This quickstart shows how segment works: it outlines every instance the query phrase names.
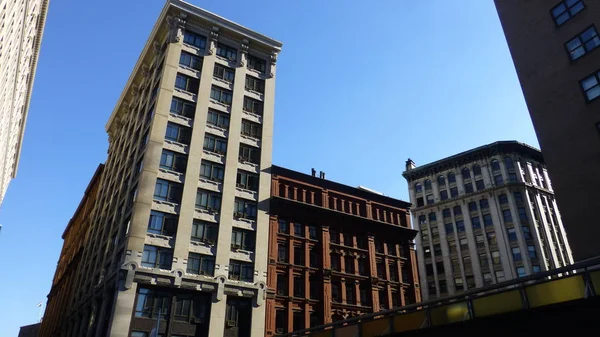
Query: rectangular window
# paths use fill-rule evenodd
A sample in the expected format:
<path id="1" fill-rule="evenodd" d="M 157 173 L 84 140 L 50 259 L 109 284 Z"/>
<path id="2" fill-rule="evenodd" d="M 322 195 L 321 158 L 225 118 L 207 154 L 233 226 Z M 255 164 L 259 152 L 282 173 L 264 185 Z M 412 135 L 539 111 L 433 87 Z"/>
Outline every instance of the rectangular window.
<path id="1" fill-rule="evenodd" d="M 485 273 L 483 274 L 484 284 L 485 286 L 490 285 L 494 282 L 493 281 L 492 274 L 490 273 Z"/>
<path id="2" fill-rule="evenodd" d="M 234 216 L 238 218 L 252 219 L 256 219 L 257 213 L 257 206 L 256 202 L 246 200 L 242 199 L 236 198 L 234 204 Z"/>
<path id="3" fill-rule="evenodd" d="M 523 234 L 525 240 L 529 240 L 532 239 L 530 227 L 528 226 L 522 226 L 522 230 Z"/>
<path id="4" fill-rule="evenodd" d="M 600 97 L 600 71 L 587 77 L 582 80 L 580 84 L 585 93 L 587 101 L 590 102 Z"/>
<path id="5" fill-rule="evenodd" d="M 171 269 L 172 259 L 172 251 L 169 249 L 145 244 L 141 263 L 143 267 L 157 268 L 169 270 Z"/>
<path id="6" fill-rule="evenodd" d="M 160 168 L 181 173 L 185 173 L 187 162 L 187 157 L 186 155 L 163 149 L 161 156 L 160 164 Z"/>
<path id="7" fill-rule="evenodd" d="M 526 274 L 525 267 L 517 267 L 516 269 L 517 275 L 518 277 L 522 277 L 526 276 Z"/>
<path id="8" fill-rule="evenodd" d="M 454 283 L 455 281 L 455 286 L 457 291 L 462 291 L 464 288 L 464 282 L 462 278 L 462 277 L 460 278 L 455 278 Z"/>
<path id="9" fill-rule="evenodd" d="M 481 223 L 479 217 L 472 217 L 471 220 L 472 226 L 474 229 L 481 228 Z"/>
<path id="10" fill-rule="evenodd" d="M 214 192 L 200 189 L 197 192 L 195 207 L 199 209 L 204 209 L 210 211 L 219 211 L 221 204 L 221 196 L 218 192 Z"/>
<path id="11" fill-rule="evenodd" d="M 476 187 L 477 191 L 480 191 L 484 189 L 485 187 L 483 180 L 477 180 L 476 183 Z"/>
<path id="12" fill-rule="evenodd" d="M 312 268 L 317 268 L 319 267 L 319 263 L 320 255 L 317 253 L 316 248 L 312 248 L 314 249 L 310 249 L 309 254 L 309 266 Z"/>
<path id="13" fill-rule="evenodd" d="M 538 265 L 533 265 L 532 267 L 532 271 L 533 273 L 537 273 L 541 272 L 541 267 Z"/>
<path id="14" fill-rule="evenodd" d="M 551 10 L 551 14 L 553 18 L 556 25 L 559 26 L 563 24 L 571 18 L 583 10 L 585 7 L 582 0 L 563 0 Z"/>
<path id="15" fill-rule="evenodd" d="M 191 137 L 191 128 L 185 127 L 174 123 L 168 122 L 165 137 L 166 140 L 168 140 L 188 145 L 190 141 Z"/>
<path id="16" fill-rule="evenodd" d="M 523 197 L 521 192 L 515 192 L 513 193 L 514 197 L 514 198 L 517 203 L 522 202 L 523 202 Z"/>
<path id="17" fill-rule="evenodd" d="M 300 237 L 304 237 L 304 228 L 303 224 L 298 223 L 294 223 L 294 236 Z"/>
<path id="18" fill-rule="evenodd" d="M 282 243 L 278 243 L 278 261 L 287 263 L 288 261 L 288 247 L 286 244 Z"/>
<path id="19" fill-rule="evenodd" d="M 462 254 L 464 255 L 466 253 L 467 255 L 469 251 L 468 240 L 469 239 L 464 238 L 462 239 L 460 239 L 460 246 Z"/>
<path id="20" fill-rule="evenodd" d="M 501 264 L 501 260 L 499 251 L 492 251 L 491 253 L 492 257 L 492 261 L 494 265 L 499 265 Z"/>
<path id="21" fill-rule="evenodd" d="M 196 70 L 201 71 L 203 62 L 203 59 L 192 54 L 182 51 L 180 55 L 180 57 L 179 64 L 185 67 L 187 67 Z"/>
<path id="22" fill-rule="evenodd" d="M 249 162 L 255 164 L 259 164 L 260 162 L 260 149 L 250 146 L 242 144 L 240 144 L 239 149 L 239 160 L 243 162 Z"/>
<path id="23" fill-rule="evenodd" d="M 509 182 L 514 183 L 519 182 L 517 181 L 517 177 L 516 173 L 512 172 L 510 172 L 509 175 Z"/>
<path id="24" fill-rule="evenodd" d="M 177 74 L 176 78 L 175 87 L 182 90 L 195 94 L 199 93 L 198 92 L 199 86 L 199 80 L 185 75 L 179 74 Z"/>
<path id="25" fill-rule="evenodd" d="M 502 175 L 496 175 L 495 174 L 494 179 L 496 186 L 504 185 L 503 184 L 503 179 Z"/>
<path id="26" fill-rule="evenodd" d="M 476 235 L 476 245 L 478 249 L 482 249 L 485 248 L 485 237 L 482 235 Z"/>
<path id="27" fill-rule="evenodd" d="M 252 282 L 254 278 L 254 269 L 252 263 L 247 263 L 234 261 L 230 261 L 229 268 L 229 279 L 234 280 L 239 280 L 247 282 Z"/>
<path id="28" fill-rule="evenodd" d="M 536 246 L 530 245 L 527 246 L 528 252 L 528 256 L 532 259 L 536 259 L 537 257 L 537 255 L 535 247 Z"/>
<path id="29" fill-rule="evenodd" d="M 278 222 L 278 231 L 279 233 L 288 234 L 289 232 L 289 225 L 287 221 L 285 220 L 281 220 L 281 218 Z"/>
<path id="30" fill-rule="evenodd" d="M 485 254 L 479 254 L 479 258 L 480 264 L 482 268 L 489 268 L 489 262 L 487 256 L 487 254 L 483 253 Z"/>
<path id="31" fill-rule="evenodd" d="M 206 160 L 202 160 L 201 162 L 200 177 L 213 181 L 222 182 L 224 178 L 224 168 L 222 165 L 211 162 Z"/>
<path id="32" fill-rule="evenodd" d="M 468 182 L 470 183 L 465 183 L 465 192 L 468 193 L 472 193 L 474 191 L 472 183 Z"/>
<path id="33" fill-rule="evenodd" d="M 241 134 L 244 135 L 258 139 L 262 139 L 262 126 L 259 124 L 247 121 L 243 119 L 242 122 L 241 130 Z"/>
<path id="34" fill-rule="evenodd" d="M 515 228 L 510 228 L 507 230 L 509 241 L 514 242 L 516 242 L 517 241 L 517 237 L 516 230 Z"/>
<path id="35" fill-rule="evenodd" d="M 330 260 L 331 266 L 330 266 L 332 270 L 336 271 L 340 271 L 340 256 L 336 254 L 330 254 Z"/>
<path id="36" fill-rule="evenodd" d="M 255 243 L 255 236 L 254 232 L 238 229 L 237 228 L 232 230 L 231 243 L 231 250 L 237 250 L 239 249 L 247 251 L 254 251 Z"/>
<path id="37" fill-rule="evenodd" d="M 304 278 L 301 276 L 294 276 L 293 279 L 293 297 L 302 298 L 304 297 L 304 288 L 305 290 L 304 284 L 305 286 Z"/>
<path id="38" fill-rule="evenodd" d="M 230 47 L 220 43 L 218 43 L 217 46 L 217 50 L 216 55 L 220 57 L 224 58 L 230 61 L 235 62 L 237 61 L 237 49 Z"/>
<path id="39" fill-rule="evenodd" d="M 491 231 L 486 233 L 487 240 L 489 245 L 495 245 L 497 244 L 497 240 L 495 232 Z"/>
<path id="40" fill-rule="evenodd" d="M 454 229 L 453 224 L 451 223 L 447 223 L 444 225 L 445 227 L 446 234 L 450 234 L 453 233 Z"/>
<path id="41" fill-rule="evenodd" d="M 522 207 L 519 207 L 518 210 L 520 220 L 524 223 L 525 223 L 528 221 L 527 212 L 526 214 L 526 209 Z"/>
<path id="42" fill-rule="evenodd" d="M 194 102 L 190 102 L 173 96 L 170 108 L 170 112 L 174 114 L 190 118 L 194 118 L 196 106 Z"/>
<path id="43" fill-rule="evenodd" d="M 456 221 L 456 224 L 457 232 L 464 232 L 465 230 L 464 222 L 463 220 L 460 220 Z"/>
<path id="44" fill-rule="evenodd" d="M 449 241 L 448 243 L 449 249 L 449 253 L 452 254 L 456 254 L 457 252 L 456 242 L 454 241 Z"/>
<path id="45" fill-rule="evenodd" d="M 508 203 L 508 199 L 506 194 L 503 194 L 499 195 L 499 203 L 502 204 L 506 204 Z"/>
<path id="46" fill-rule="evenodd" d="M 174 320 L 177 321 L 187 322 L 192 324 L 196 321 L 203 322 L 207 317 L 208 312 L 210 307 L 210 298 L 204 296 L 200 297 L 196 297 L 181 295 L 177 295 L 176 298 L 174 314 Z M 171 337 L 184 337 L 180 335 L 176 335 L 172 334 Z"/>
<path id="47" fill-rule="evenodd" d="M 194 220 L 192 224 L 191 240 L 194 241 L 204 242 L 209 244 L 213 244 L 216 242 L 218 233 L 218 226 L 215 224 L 203 222 L 198 220 Z"/>
<path id="48" fill-rule="evenodd" d="M 487 209 L 489 208 L 489 204 L 487 199 L 482 199 L 479 201 L 480 209 L 484 210 L 482 209 Z"/>
<path id="49" fill-rule="evenodd" d="M 163 317 L 168 314 L 170 306 L 171 300 L 168 294 L 160 293 L 150 289 L 144 288 L 140 288 L 138 292 L 136 302 L 135 317 L 140 317 L 153 318 L 158 316 L 159 311 Z"/>
<path id="50" fill-rule="evenodd" d="M 277 274 L 277 295 L 287 295 L 288 291 L 287 292 L 288 288 L 287 284 L 288 279 L 287 275 L 283 274 Z"/>
<path id="51" fill-rule="evenodd" d="M 522 261 L 522 257 L 521 255 L 520 248 L 516 247 L 513 247 L 512 249 L 512 253 L 514 262 Z"/>
<path id="52" fill-rule="evenodd" d="M 217 64 L 215 64 L 213 73 L 213 77 L 224 81 L 229 83 L 233 83 L 234 81 L 235 76 L 235 72 L 233 69 Z"/>
<path id="53" fill-rule="evenodd" d="M 176 231 L 178 218 L 177 215 L 166 213 L 161 212 L 152 210 L 150 216 L 147 231 L 149 233 L 165 235 L 173 235 Z"/>
<path id="54" fill-rule="evenodd" d="M 511 211 L 508 209 L 506 209 L 502 211 L 503 217 L 505 223 L 509 223 L 512 222 L 512 218 Z"/>
<path id="55" fill-rule="evenodd" d="M 258 185 L 259 179 L 258 175 L 248 172 L 240 170 L 239 171 L 238 169 L 237 174 L 236 186 L 244 189 L 254 191 L 258 191 Z"/>
<path id="56" fill-rule="evenodd" d="M 492 218 L 490 214 L 484 214 L 483 216 L 484 226 L 492 226 L 493 224 Z"/>
<path id="57" fill-rule="evenodd" d="M 266 61 L 263 59 L 261 59 L 252 55 L 248 54 L 247 57 L 247 68 L 252 69 L 264 74 L 266 71 Z"/>
<path id="58" fill-rule="evenodd" d="M 312 240 L 317 240 L 318 236 L 317 231 L 317 227 L 314 225 L 310 225 L 309 228 L 309 238 Z"/>
<path id="59" fill-rule="evenodd" d="M 232 94 L 231 90 L 223 89 L 212 85 L 210 98 L 216 101 L 226 105 L 231 105 L 232 99 Z"/>
<path id="60" fill-rule="evenodd" d="M 477 212 L 478 208 L 477 207 L 477 203 L 475 202 L 469 202 L 468 207 L 470 212 Z"/>
<path id="61" fill-rule="evenodd" d="M 246 90 L 262 93 L 264 93 L 264 81 L 259 79 L 252 76 L 246 75 L 246 79 L 245 86 Z"/>
<path id="62" fill-rule="evenodd" d="M 443 200 L 447 200 L 448 198 L 448 192 L 447 190 L 444 190 L 440 191 L 440 199 Z"/>
<path id="63" fill-rule="evenodd" d="M 346 286 L 346 303 L 349 304 L 356 304 L 355 287 L 356 286 L 352 283 L 347 283 Z"/>
<path id="64" fill-rule="evenodd" d="M 505 281 L 505 276 L 504 271 L 496 271 L 495 273 L 497 281 L 500 282 Z"/>
<path id="65" fill-rule="evenodd" d="M 243 109 L 244 111 L 249 112 L 255 114 L 262 115 L 263 111 L 263 105 L 260 101 L 244 96 Z"/>
<path id="66" fill-rule="evenodd" d="M 211 276 L 213 277 L 215 260 L 214 257 L 200 254 L 193 253 L 189 253 L 188 257 L 187 268 L 186 272 L 192 274 Z"/>
<path id="67" fill-rule="evenodd" d="M 428 194 L 427 196 L 426 194 L 426 203 L 429 205 L 434 203 L 434 198 L 432 194 Z"/>
<path id="68" fill-rule="evenodd" d="M 227 149 L 227 139 L 208 134 L 205 134 L 203 146 L 203 149 L 211 152 L 221 154 L 225 154 Z"/>
<path id="69" fill-rule="evenodd" d="M 182 188 L 181 184 L 176 183 L 161 179 L 157 179 L 155 186 L 154 197 L 155 200 L 168 201 L 168 202 L 179 203 L 181 200 Z"/>
<path id="70" fill-rule="evenodd" d="M 451 187 L 450 190 L 451 198 L 454 198 L 458 196 L 458 192 L 457 187 Z"/>
<path id="71" fill-rule="evenodd" d="M 184 38 L 183 43 L 200 49 L 203 50 L 206 48 L 206 38 L 202 36 L 192 33 L 188 31 L 184 31 Z"/>
<path id="72" fill-rule="evenodd" d="M 229 116 L 226 114 L 218 112 L 213 110 L 209 110 L 207 116 L 207 123 L 211 125 L 219 127 L 224 129 L 228 129 L 229 127 Z"/>

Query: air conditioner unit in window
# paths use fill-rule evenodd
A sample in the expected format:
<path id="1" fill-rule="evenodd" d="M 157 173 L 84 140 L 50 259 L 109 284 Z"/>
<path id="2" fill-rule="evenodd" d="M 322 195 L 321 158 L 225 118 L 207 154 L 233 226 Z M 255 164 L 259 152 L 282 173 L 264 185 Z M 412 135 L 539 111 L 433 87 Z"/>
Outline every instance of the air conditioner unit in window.
<path id="1" fill-rule="evenodd" d="M 231 320 L 228 320 L 226 321 L 227 327 L 235 327 L 235 321 Z"/>
<path id="2" fill-rule="evenodd" d="M 241 212 L 235 212 L 234 215 L 234 217 L 240 218 L 243 217 L 244 214 Z"/>

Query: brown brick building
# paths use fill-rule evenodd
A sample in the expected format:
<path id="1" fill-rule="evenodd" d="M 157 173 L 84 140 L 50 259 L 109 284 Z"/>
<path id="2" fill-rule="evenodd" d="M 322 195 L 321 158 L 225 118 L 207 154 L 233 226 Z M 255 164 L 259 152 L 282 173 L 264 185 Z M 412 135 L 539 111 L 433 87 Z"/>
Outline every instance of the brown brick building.
<path id="1" fill-rule="evenodd" d="M 94 174 L 75 213 L 69 222 L 62 236 L 64 241 L 50 292 L 49 294 L 46 308 L 39 334 L 40 337 L 47 336 L 55 336 L 63 329 L 64 317 L 69 310 L 77 282 L 78 270 L 83 249 L 87 243 L 90 218 L 97 198 L 100 182 L 104 167 L 104 165 L 100 164 Z"/>
<path id="2" fill-rule="evenodd" d="M 268 287 L 266 322 L 266 335 L 280 334 L 420 301 L 415 252 L 413 246 L 413 240 L 417 232 L 410 228 L 409 203 L 394 199 L 360 188 L 353 188 L 317 177 L 304 174 L 273 165 L 271 188 L 269 242 Z"/>
<path id="3" fill-rule="evenodd" d="M 495 0 L 496 5 L 525 98 L 558 201 L 575 260 L 579 260 L 600 255 L 600 246 L 596 242 L 600 234 L 596 211 L 600 201 L 598 190 L 600 183 L 600 77 L 600 0 L 527 0 Z"/>

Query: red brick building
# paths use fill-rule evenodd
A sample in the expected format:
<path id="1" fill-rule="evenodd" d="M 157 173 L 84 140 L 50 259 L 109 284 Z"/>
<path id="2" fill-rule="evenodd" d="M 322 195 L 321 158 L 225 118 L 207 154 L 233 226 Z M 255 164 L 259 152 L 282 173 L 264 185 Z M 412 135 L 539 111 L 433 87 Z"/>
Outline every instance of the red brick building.
<path id="1" fill-rule="evenodd" d="M 270 211 L 268 285 L 266 324 L 266 335 L 280 334 L 420 301 L 417 269 L 413 240 L 417 232 L 410 228 L 409 211 L 410 204 L 359 188 L 351 187 L 316 177 L 279 167 L 272 166 L 272 177 Z"/>

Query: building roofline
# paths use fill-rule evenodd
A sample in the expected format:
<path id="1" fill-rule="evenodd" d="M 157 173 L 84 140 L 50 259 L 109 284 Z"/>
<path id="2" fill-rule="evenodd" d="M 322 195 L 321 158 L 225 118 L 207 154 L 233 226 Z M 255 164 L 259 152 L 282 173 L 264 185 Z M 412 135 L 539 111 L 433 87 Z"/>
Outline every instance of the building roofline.
<path id="1" fill-rule="evenodd" d="M 40 13 L 38 17 L 38 21 L 35 38 L 33 45 L 32 56 L 32 61 L 30 64 L 30 80 L 27 87 L 25 101 L 24 110 L 19 132 L 19 139 L 17 143 L 16 155 L 14 163 L 14 168 L 12 174 L 12 178 L 15 178 L 17 173 L 24 137 L 25 127 L 28 115 L 30 103 L 37 67 L 41 45 L 47 14 L 49 4 L 49 0 L 42 0 L 41 3 Z"/>
<path id="2" fill-rule="evenodd" d="M 513 140 L 509 141 L 499 141 L 481 146 L 423 165 L 403 172 L 402 175 L 409 181 L 426 175 L 433 174 L 446 169 L 451 166 L 459 166 L 461 163 L 475 161 L 474 157 L 483 156 L 490 156 L 497 153 L 518 152 L 528 155 L 537 160 L 543 163 L 543 157 L 540 150 L 527 144 Z"/>
<path id="3" fill-rule="evenodd" d="M 264 44 L 278 51 L 281 51 L 282 43 L 217 15 L 181 0 L 167 0 L 159 16 L 156 21 L 150 34 L 138 59 L 114 108 L 105 126 L 105 130 L 109 132 L 115 118 L 137 74 L 143 63 L 143 60 L 148 52 L 167 14 L 171 8 L 176 8 L 190 14 L 196 16 L 239 34 Z"/>
<path id="4" fill-rule="evenodd" d="M 272 165 L 271 170 L 271 174 L 286 176 L 292 178 L 309 183 L 313 185 L 332 190 L 333 191 L 340 191 L 351 195 L 355 195 L 368 200 L 372 200 L 382 204 L 388 205 L 399 208 L 405 208 L 408 210 L 412 205 L 408 202 L 379 194 L 329 180 L 324 179 L 276 165 Z"/>
<path id="5" fill-rule="evenodd" d="M 66 227 L 61 237 L 64 240 L 68 231 L 70 230 L 73 224 L 74 220 L 87 200 L 90 196 L 89 194 L 93 188 L 97 183 L 97 181 L 100 177 L 104 169 L 105 165 L 103 164 L 99 164 L 89 183 L 79 204 L 72 217 Z"/>

